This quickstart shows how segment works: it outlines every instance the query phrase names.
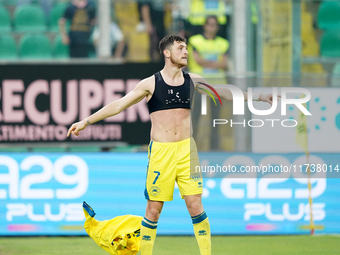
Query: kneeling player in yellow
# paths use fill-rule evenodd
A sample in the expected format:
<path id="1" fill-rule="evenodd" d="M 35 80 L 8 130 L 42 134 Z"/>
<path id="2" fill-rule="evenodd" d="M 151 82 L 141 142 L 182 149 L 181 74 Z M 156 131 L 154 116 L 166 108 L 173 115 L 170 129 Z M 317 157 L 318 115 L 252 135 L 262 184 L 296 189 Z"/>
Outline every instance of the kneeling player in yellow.
<path id="1" fill-rule="evenodd" d="M 141 222 L 144 217 L 131 215 L 118 216 L 110 220 L 99 221 L 94 218 L 95 214 L 94 210 L 85 202 L 83 204 L 83 209 L 85 216 L 86 220 L 84 224 L 84 228 L 91 238 L 102 248 L 109 253 L 113 255 L 133 255 L 137 254 L 140 249 L 140 234 Z"/>

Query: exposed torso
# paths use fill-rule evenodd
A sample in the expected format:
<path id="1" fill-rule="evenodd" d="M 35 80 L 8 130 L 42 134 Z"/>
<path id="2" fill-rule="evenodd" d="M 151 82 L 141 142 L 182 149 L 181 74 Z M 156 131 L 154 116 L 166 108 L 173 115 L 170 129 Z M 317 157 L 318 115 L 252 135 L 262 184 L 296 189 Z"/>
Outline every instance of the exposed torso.
<path id="1" fill-rule="evenodd" d="M 175 142 L 187 139 L 192 135 L 191 118 L 191 111 L 187 108 L 183 108 L 177 107 L 173 109 L 168 109 L 153 111 L 150 115 L 152 125 L 151 130 L 151 140 L 159 142 Z M 174 95 L 172 101 L 173 102 L 177 101 L 178 106 L 178 100 L 188 100 L 187 96 L 181 99 L 180 92 L 176 98 L 176 90 L 178 91 L 179 87 L 184 85 L 184 77 L 175 81 L 171 81 L 165 77 L 163 79 L 166 84 L 166 92 L 171 94 L 173 89 Z M 157 96 L 157 94 L 153 95 L 155 90 L 155 86 L 162 86 L 159 84 L 155 84 L 155 80 L 151 87 L 152 88 L 149 95 L 146 97 L 148 102 L 152 96 Z"/>
<path id="2" fill-rule="evenodd" d="M 172 109 L 168 110 L 164 110 L 155 112 L 150 115 L 152 125 L 151 130 L 151 140 L 161 142 L 175 142 L 183 140 L 188 138 L 192 135 L 190 111 L 190 109 Z"/>

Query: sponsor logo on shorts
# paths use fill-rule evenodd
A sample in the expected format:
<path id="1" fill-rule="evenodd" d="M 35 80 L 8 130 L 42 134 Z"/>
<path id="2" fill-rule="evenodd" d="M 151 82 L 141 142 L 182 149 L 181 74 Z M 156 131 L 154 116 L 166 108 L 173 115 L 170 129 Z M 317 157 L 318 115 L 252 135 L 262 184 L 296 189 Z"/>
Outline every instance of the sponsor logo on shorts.
<path id="1" fill-rule="evenodd" d="M 161 190 L 158 186 L 152 186 L 149 190 L 150 193 L 154 196 L 158 196 L 160 194 Z"/>
<path id="2" fill-rule="evenodd" d="M 201 188 L 202 186 L 202 182 L 198 182 L 198 187 Z"/>
<path id="3" fill-rule="evenodd" d="M 151 241 L 151 237 L 148 235 L 144 235 L 142 238 L 142 240 L 149 241 Z"/>
<path id="4" fill-rule="evenodd" d="M 204 230 L 199 230 L 198 235 L 200 236 L 207 235 L 206 231 Z"/>
<path id="5" fill-rule="evenodd" d="M 193 181 L 197 182 L 198 181 L 201 179 L 201 175 L 199 174 L 193 174 L 190 176 L 190 180 Z"/>

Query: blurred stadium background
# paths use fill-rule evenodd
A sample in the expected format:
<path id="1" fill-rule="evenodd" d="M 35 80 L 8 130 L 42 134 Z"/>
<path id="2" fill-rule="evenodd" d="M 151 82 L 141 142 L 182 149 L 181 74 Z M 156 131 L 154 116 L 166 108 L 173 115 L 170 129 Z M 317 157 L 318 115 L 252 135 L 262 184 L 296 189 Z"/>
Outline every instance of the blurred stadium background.
<path id="1" fill-rule="evenodd" d="M 150 120 L 145 100 L 114 117 L 90 126 L 78 137 L 66 137 L 67 130 L 72 123 L 81 120 L 108 103 L 125 95 L 142 79 L 160 70 L 164 66 L 155 47 L 160 37 L 167 34 L 178 34 L 189 38 L 201 32 L 207 16 L 215 15 L 219 23 L 218 35 L 228 41 L 227 66 L 223 71 L 222 79 L 245 90 L 252 86 L 259 92 L 270 91 L 270 87 L 304 87 L 311 91 L 312 97 L 308 105 L 313 116 L 307 118 L 309 163 L 325 166 L 327 171 L 313 171 L 311 180 L 312 207 L 309 198 L 307 173 L 273 174 L 267 178 L 257 178 L 253 175 L 229 175 L 226 179 L 211 175 L 205 177 L 203 202 L 209 217 L 213 236 L 213 254 L 339 254 L 340 212 L 340 151 L 340 1 L 294 0 L 172 0 L 166 1 L 102 0 L 88 1 L 86 6 L 93 12 L 69 20 L 65 11 L 71 4 L 67 0 L 0 0 L 0 254 L 98 254 L 105 253 L 89 239 L 35 237 L 40 236 L 86 236 L 83 226 L 82 200 L 88 202 L 97 213 L 97 219 L 102 220 L 125 214 L 144 215 L 146 202 L 143 194 L 147 161 L 147 147 L 149 142 Z M 302 165 L 307 162 L 305 152 L 295 141 L 296 129 L 235 127 L 212 129 L 208 117 L 198 117 L 195 136 L 200 152 L 201 164 L 237 165 L 284 164 Z M 165 204 L 159 223 L 157 240 L 155 250 L 159 254 L 199 254 L 193 235 L 190 217 L 176 187 L 173 201 Z M 63 43 L 65 35 L 59 28 L 85 33 L 81 37 L 86 48 L 86 57 L 70 57 L 70 46 Z M 298 119 L 298 108 L 290 106 L 284 119 Z M 230 115 L 231 104 L 225 104 L 217 113 L 222 119 Z M 253 116 L 248 110 L 247 118 L 266 120 L 264 116 Z M 184 244 L 188 250 L 178 249 L 172 243 Z M 315 237 L 289 235 L 309 235 L 313 227 Z M 71 27 L 77 22 L 86 28 Z M 279 114 L 270 116 L 276 119 L 283 119 Z M 311 207 L 314 221 L 311 227 Z M 78 0 L 77 5 L 84 3 Z"/>

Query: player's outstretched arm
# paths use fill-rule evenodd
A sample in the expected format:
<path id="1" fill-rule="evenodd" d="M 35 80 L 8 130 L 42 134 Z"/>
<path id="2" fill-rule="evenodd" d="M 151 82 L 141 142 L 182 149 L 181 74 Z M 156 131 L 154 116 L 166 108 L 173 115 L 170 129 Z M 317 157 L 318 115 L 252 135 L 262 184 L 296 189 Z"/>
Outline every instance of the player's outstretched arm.
<path id="1" fill-rule="evenodd" d="M 196 91 L 202 94 L 205 94 L 204 90 L 203 90 L 199 88 L 204 87 L 199 83 L 209 84 L 204 78 L 199 75 L 191 73 L 190 72 L 190 77 L 193 79 Z M 228 88 L 214 88 L 218 94 L 221 98 L 226 100 L 233 101 L 233 96 L 231 92 Z M 267 102 L 272 105 L 273 95 L 271 94 L 254 94 L 253 92 L 253 100 L 256 101 L 260 101 Z M 248 93 L 244 91 L 242 91 L 244 96 L 244 100 L 247 101 L 248 99 Z M 212 94 L 216 99 L 217 97 L 213 92 Z M 211 85 L 209 85 L 213 87 L 215 86 Z M 278 95 L 278 97 L 282 97 L 280 96 Z"/>
<path id="2" fill-rule="evenodd" d="M 88 117 L 79 122 L 75 123 L 70 127 L 68 131 L 67 136 L 68 137 L 72 134 L 78 136 L 80 131 L 84 129 L 89 125 L 104 119 L 118 114 L 127 108 L 139 102 L 144 98 L 150 93 L 150 85 L 153 77 L 150 77 L 145 79 L 138 83 L 134 90 L 129 93 L 120 99 L 112 102 L 107 105 Z"/>

